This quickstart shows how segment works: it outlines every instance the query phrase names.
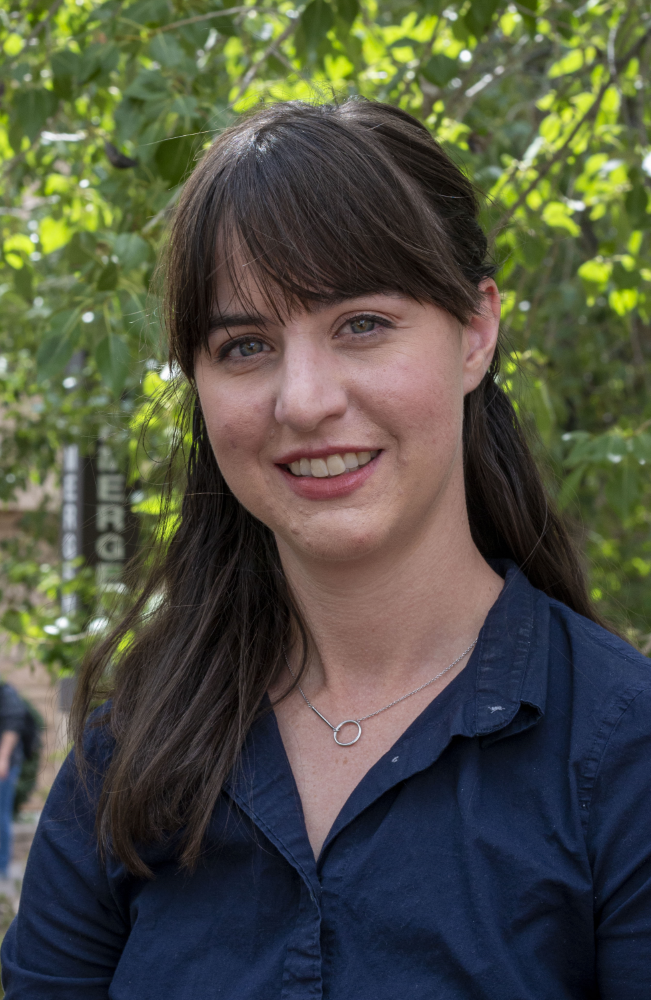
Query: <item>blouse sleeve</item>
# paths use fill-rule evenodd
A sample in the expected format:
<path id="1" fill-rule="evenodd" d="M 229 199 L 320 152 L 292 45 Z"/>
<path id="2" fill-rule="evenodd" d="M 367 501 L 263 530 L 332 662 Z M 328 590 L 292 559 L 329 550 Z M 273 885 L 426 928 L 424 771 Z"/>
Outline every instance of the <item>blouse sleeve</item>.
<path id="1" fill-rule="evenodd" d="M 114 879 L 110 880 L 100 858 L 94 830 L 96 790 L 99 784 L 99 766 L 89 776 L 87 786 L 81 783 L 71 754 L 60 770 L 43 811 L 28 859 L 18 915 L 7 932 L 1 951 L 2 978 L 7 1000 L 107 1000 L 109 987 L 128 934 L 128 909 L 116 896 Z"/>
<path id="2" fill-rule="evenodd" d="M 595 901 L 596 964 L 599 997 L 603 1000 L 647 1000 L 650 995 L 651 959 L 651 691 L 645 690 L 638 694 L 621 714 L 613 729 L 603 752 L 595 780 L 588 833 L 594 881 Z"/>

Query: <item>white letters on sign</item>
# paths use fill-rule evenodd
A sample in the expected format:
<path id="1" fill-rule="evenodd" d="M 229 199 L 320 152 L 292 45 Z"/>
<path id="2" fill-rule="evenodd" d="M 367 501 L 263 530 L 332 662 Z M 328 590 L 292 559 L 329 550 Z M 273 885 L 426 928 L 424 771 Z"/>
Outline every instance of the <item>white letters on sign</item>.
<path id="1" fill-rule="evenodd" d="M 99 503 L 96 510 L 96 525 L 99 532 L 114 530 L 120 532 L 125 531 L 125 512 L 124 505 Z"/>
<path id="2" fill-rule="evenodd" d="M 124 499 L 125 477 L 119 474 L 111 473 L 100 473 L 97 477 L 97 499 L 98 503 L 106 502 L 111 503 L 124 503 Z"/>
<path id="3" fill-rule="evenodd" d="M 63 450 L 62 498 L 62 578 L 64 582 L 73 579 L 76 571 L 74 561 L 80 554 L 79 524 L 80 480 L 80 458 L 78 445 L 66 445 Z M 74 612 L 76 605 L 76 599 L 74 594 L 64 594 L 62 600 L 62 610 L 64 614 Z"/>
<path id="4" fill-rule="evenodd" d="M 122 587 L 121 578 L 126 556 L 126 543 L 124 535 L 127 526 L 126 521 L 125 493 L 126 479 L 119 471 L 119 467 L 110 446 L 105 443 L 99 443 L 95 460 L 96 478 L 95 537 L 96 571 L 96 581 L 99 589 Z"/>
<path id="5" fill-rule="evenodd" d="M 126 506 L 126 479 L 109 443 L 105 439 L 99 441 L 93 460 L 83 458 L 77 445 L 68 445 L 63 447 L 61 530 L 62 578 L 66 582 L 75 578 L 82 554 L 94 565 L 99 598 L 102 590 L 119 590 L 123 588 L 122 575 L 127 555 L 128 510 Z M 62 594 L 62 612 L 67 615 L 77 611 L 77 597 L 75 592 Z"/>
<path id="6" fill-rule="evenodd" d="M 96 553 L 100 559 L 111 562 L 124 561 L 126 553 L 123 536 L 114 532 L 110 532 L 97 537 L 95 545 Z"/>

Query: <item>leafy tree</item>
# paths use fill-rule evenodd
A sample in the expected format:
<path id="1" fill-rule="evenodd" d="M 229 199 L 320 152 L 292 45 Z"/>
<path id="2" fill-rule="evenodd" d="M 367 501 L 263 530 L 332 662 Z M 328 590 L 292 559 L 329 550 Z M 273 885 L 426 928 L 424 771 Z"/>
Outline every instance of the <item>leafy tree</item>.
<path id="1" fill-rule="evenodd" d="M 551 482 L 579 533 L 589 560 L 594 598 L 641 646 L 650 641 L 651 369 L 650 145 L 648 104 L 651 14 L 644 0 L 524 0 L 506 5 L 496 0 L 382 0 L 313 0 L 302 6 L 279 0 L 230 6 L 217 0 L 9 0 L 0 13 L 4 89 L 0 111 L 2 171 L 1 356 L 2 467 L 0 497 L 6 499 L 31 480 L 42 483 L 58 462 L 62 443 L 76 442 L 87 451 L 107 423 L 115 440 L 135 458 L 138 433 L 165 388 L 166 371 L 152 276 L 169 213 L 196 158 L 218 132 L 256 102 L 292 98 L 315 100 L 357 93 L 398 104 L 421 118 L 487 195 L 485 214 L 501 269 L 505 331 L 511 351 L 503 382 L 538 435 Z M 85 621 L 56 626 L 59 580 L 39 548 L 57 527 L 45 509 L 4 554 L 5 630 L 54 666 L 75 664 Z M 161 459 L 169 447 L 174 403 L 156 410 L 138 504 L 146 521 L 157 510 Z M 90 587 L 83 572 L 70 587 Z"/>

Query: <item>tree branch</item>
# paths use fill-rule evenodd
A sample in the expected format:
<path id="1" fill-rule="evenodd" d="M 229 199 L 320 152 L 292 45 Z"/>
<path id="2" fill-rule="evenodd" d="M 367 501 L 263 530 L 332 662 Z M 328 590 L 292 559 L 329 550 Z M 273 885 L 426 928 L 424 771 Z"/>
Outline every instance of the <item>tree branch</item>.
<path id="1" fill-rule="evenodd" d="M 35 26 L 25 41 L 25 46 L 29 45 L 30 41 L 34 38 L 38 36 L 48 22 L 55 15 L 62 4 L 64 0 L 55 0 L 48 12 Z"/>
<path id="2" fill-rule="evenodd" d="M 597 114 L 604 96 L 607 90 L 613 82 L 614 76 L 611 71 L 602 85 L 593 103 L 590 107 L 576 124 L 567 137 L 551 158 L 538 170 L 536 178 L 521 192 L 516 201 L 501 217 L 492 230 L 493 235 L 498 228 L 502 228 L 512 217 L 539 183 L 559 160 L 581 127 Z M 616 73 L 635 57 L 651 36 L 651 28 L 645 32 L 623 56 L 616 60 L 614 68 Z"/>
<path id="3" fill-rule="evenodd" d="M 251 12 L 272 14 L 285 17 L 289 16 L 279 9 L 253 6 L 240 6 L 222 10 L 216 11 L 201 15 L 198 15 L 169 24 L 156 29 L 151 30 L 150 34 L 152 35 L 173 30 L 180 27 L 213 19 Z"/>
<path id="4" fill-rule="evenodd" d="M 278 46 L 287 39 L 294 29 L 294 23 L 292 20 L 277 38 L 272 40 L 263 53 L 247 71 L 242 79 L 239 89 L 235 97 L 231 102 L 231 107 L 236 104 L 254 79 L 262 65 Z"/>
<path id="5" fill-rule="evenodd" d="M 567 148 L 582 126 L 591 118 L 596 116 L 606 91 L 612 82 L 610 75 L 602 85 L 591 106 L 579 120 L 561 145 L 550 159 L 538 170 L 536 178 L 522 191 L 513 205 L 501 217 L 494 227 L 491 236 L 499 228 L 503 227 L 512 217 L 528 196 L 537 186 L 541 179 L 545 177 L 562 156 Z"/>

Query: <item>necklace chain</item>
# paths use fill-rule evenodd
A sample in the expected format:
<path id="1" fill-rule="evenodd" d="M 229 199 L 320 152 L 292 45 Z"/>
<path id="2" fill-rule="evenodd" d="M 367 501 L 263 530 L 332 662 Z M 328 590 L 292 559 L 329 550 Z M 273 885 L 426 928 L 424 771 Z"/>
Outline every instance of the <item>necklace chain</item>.
<path id="1" fill-rule="evenodd" d="M 333 731 L 335 742 L 340 746 L 349 746 L 358 741 L 362 734 L 361 723 L 386 711 L 430 686 L 446 674 L 464 658 L 474 647 L 478 640 L 478 636 L 456 659 L 443 670 L 428 681 L 406 694 L 396 699 L 377 711 L 356 719 L 346 719 L 336 726 L 329 722 L 309 700 L 305 694 L 300 684 L 297 684 L 298 689 L 306 704 Z M 352 740 L 345 742 L 339 741 L 338 736 L 342 727 L 351 723 L 359 728 L 357 734 Z M 286 663 L 291 676 L 296 681 L 296 677 L 291 668 L 285 648 L 283 648 Z"/>

